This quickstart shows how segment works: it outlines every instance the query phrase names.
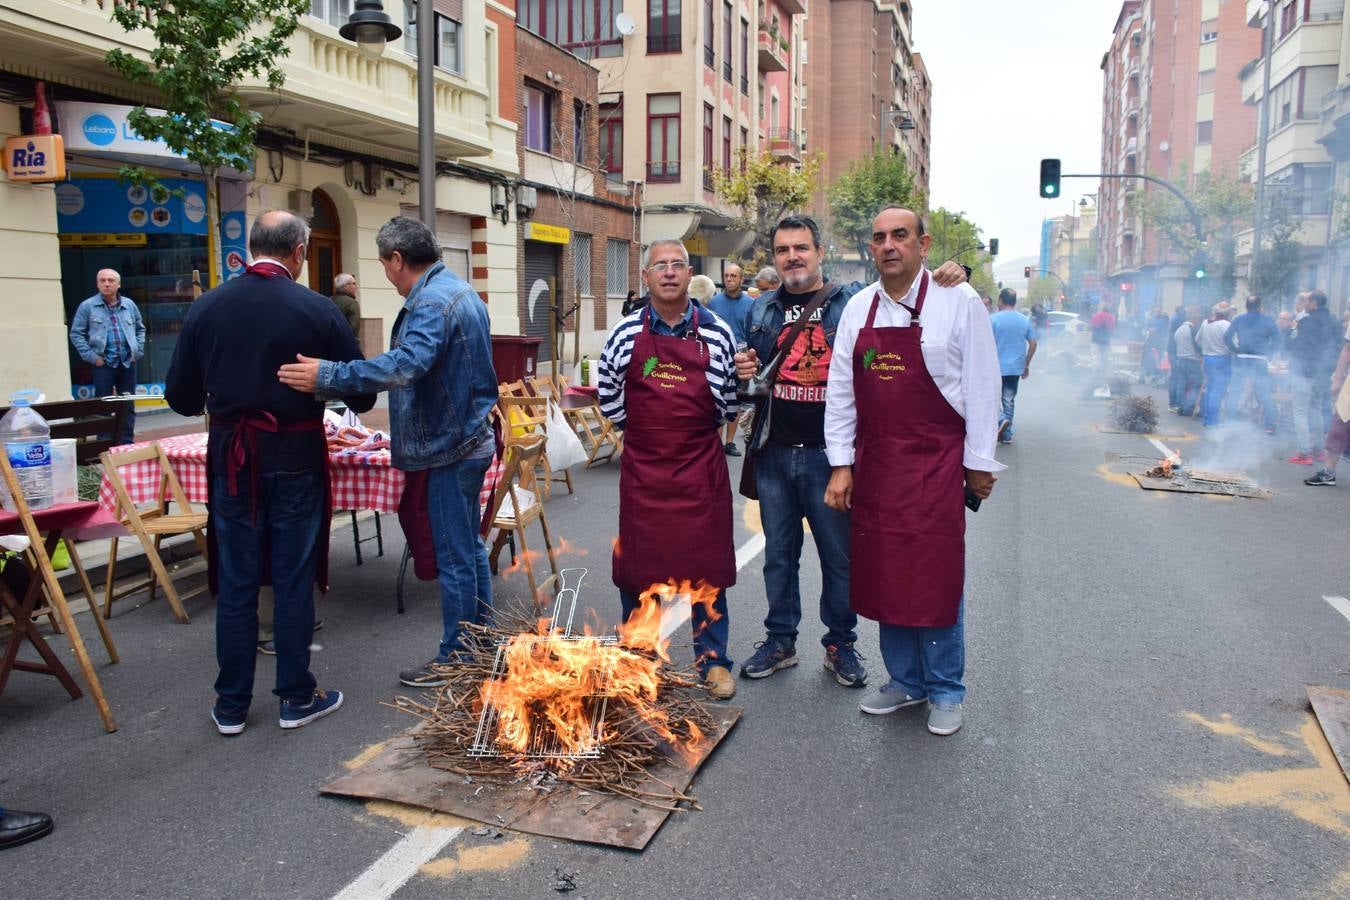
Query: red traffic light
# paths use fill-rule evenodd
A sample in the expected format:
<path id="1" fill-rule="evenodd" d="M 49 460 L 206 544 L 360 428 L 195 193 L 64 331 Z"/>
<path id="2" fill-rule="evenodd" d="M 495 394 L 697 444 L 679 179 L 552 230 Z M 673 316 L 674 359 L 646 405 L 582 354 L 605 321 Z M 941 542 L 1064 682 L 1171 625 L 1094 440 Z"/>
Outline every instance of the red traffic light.
<path id="1" fill-rule="evenodd" d="M 1027 265 L 1024 269 L 1024 276 L 1029 280 L 1031 276 L 1031 267 Z"/>
<path id="2" fill-rule="evenodd" d="M 1123 292 L 1130 292 L 1133 288 L 1133 284 L 1129 282 L 1122 282 L 1119 289 Z"/>

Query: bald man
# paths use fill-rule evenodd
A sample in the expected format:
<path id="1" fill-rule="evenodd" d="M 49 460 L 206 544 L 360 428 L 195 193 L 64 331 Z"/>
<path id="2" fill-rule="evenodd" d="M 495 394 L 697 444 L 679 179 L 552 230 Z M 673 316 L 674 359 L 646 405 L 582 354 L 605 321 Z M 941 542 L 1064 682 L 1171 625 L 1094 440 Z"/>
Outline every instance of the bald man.
<path id="1" fill-rule="evenodd" d="M 136 394 L 136 363 L 144 356 L 145 328 L 139 309 L 131 299 L 120 294 L 121 279 L 117 270 L 101 269 L 96 276 L 98 293 L 83 301 L 76 311 L 70 330 L 70 339 L 81 359 L 92 367 L 92 380 L 96 397 L 118 394 Z M 129 402 L 120 432 L 114 438 L 118 444 L 132 443 L 134 435 L 134 403 Z"/>

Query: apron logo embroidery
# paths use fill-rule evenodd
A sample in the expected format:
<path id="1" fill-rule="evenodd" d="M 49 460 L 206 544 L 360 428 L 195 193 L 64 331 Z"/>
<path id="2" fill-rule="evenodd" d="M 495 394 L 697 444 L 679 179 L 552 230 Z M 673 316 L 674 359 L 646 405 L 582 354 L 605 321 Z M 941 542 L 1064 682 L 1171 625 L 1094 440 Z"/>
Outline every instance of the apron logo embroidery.
<path id="1" fill-rule="evenodd" d="M 889 352 L 880 353 L 877 348 L 870 348 L 864 352 L 862 359 L 863 368 L 876 373 L 879 380 L 893 380 L 895 376 L 890 373 L 907 372 L 907 366 L 902 363 L 902 357 L 899 353 Z"/>
<path id="2" fill-rule="evenodd" d="M 656 356 L 651 356 L 644 361 L 643 368 L 643 377 L 658 380 L 658 386 L 664 389 L 675 389 L 675 382 L 686 382 L 689 378 L 682 374 L 684 368 L 679 363 L 662 361 Z"/>

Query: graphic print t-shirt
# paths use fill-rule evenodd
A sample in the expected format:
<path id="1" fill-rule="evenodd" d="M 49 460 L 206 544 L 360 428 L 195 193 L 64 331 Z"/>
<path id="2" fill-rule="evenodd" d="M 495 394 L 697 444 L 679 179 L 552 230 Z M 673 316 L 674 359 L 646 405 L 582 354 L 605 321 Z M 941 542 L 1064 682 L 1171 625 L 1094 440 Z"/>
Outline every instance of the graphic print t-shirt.
<path id="1" fill-rule="evenodd" d="M 821 323 L 823 305 L 815 310 L 810 321 L 802 329 L 780 368 L 773 387 L 773 404 L 769 438 L 772 443 L 824 447 L 823 427 L 826 389 L 832 352 Z M 783 289 L 778 293 L 785 310 L 784 324 L 775 344 L 780 349 L 788 333 L 814 295 L 814 290 L 799 294 L 790 293 Z"/>

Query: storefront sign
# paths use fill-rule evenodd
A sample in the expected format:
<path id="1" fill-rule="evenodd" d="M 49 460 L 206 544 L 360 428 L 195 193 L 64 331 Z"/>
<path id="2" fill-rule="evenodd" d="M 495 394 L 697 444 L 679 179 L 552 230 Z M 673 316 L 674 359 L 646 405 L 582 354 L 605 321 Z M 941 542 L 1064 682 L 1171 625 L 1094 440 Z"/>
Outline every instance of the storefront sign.
<path id="1" fill-rule="evenodd" d="M 695 234 L 683 242 L 687 252 L 692 256 L 705 256 L 709 255 L 709 250 L 707 238 L 699 234 Z"/>
<path id="2" fill-rule="evenodd" d="M 29 135 L 11 137 L 5 141 L 3 163 L 9 181 L 29 183 L 63 181 L 66 177 L 65 153 L 61 135 Z"/>
<path id="3" fill-rule="evenodd" d="M 136 133 L 127 120 L 128 114 L 137 107 L 120 105 L 69 101 L 55 103 L 67 149 L 74 152 L 184 158 L 184 154 L 177 153 L 161 140 L 149 140 Z M 212 120 L 218 130 L 233 131 L 233 127 L 227 123 Z M 151 115 L 165 115 L 165 110 L 146 108 Z"/>
<path id="4" fill-rule="evenodd" d="M 205 187 L 201 182 L 184 179 L 164 179 L 154 188 L 128 184 L 115 178 L 73 178 L 55 188 L 59 231 L 63 234 L 151 234 L 155 233 L 207 235 Z"/>
<path id="5" fill-rule="evenodd" d="M 146 246 L 148 237 L 143 233 L 63 233 L 58 235 L 60 246 L 65 247 L 105 247 L 128 246 Z"/>
<path id="6" fill-rule="evenodd" d="M 554 244 L 570 244 L 571 231 L 568 227 L 529 222 L 525 226 L 525 239 Z"/>

